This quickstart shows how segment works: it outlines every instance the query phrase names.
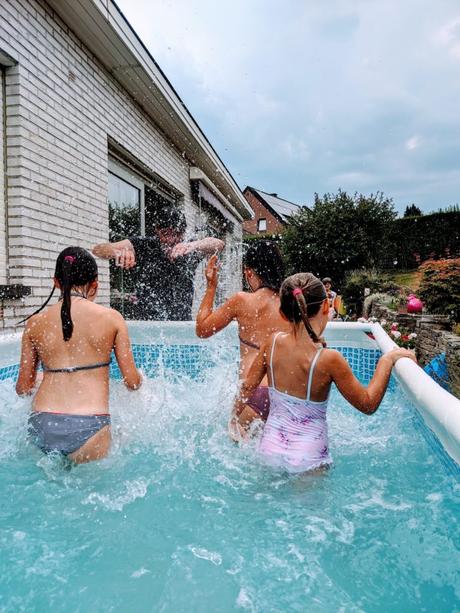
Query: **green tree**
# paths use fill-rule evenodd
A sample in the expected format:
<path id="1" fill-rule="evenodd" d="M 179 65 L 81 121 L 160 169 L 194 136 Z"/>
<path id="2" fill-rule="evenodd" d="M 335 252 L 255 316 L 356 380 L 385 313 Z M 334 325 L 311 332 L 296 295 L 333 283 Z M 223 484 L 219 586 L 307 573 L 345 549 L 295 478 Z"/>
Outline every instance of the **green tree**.
<path id="1" fill-rule="evenodd" d="M 362 268 L 378 267 L 381 255 L 388 247 L 388 232 L 396 216 L 392 200 L 386 197 L 380 192 L 367 196 L 357 193 L 350 195 L 340 189 L 336 195 L 328 193 L 321 197 L 316 193 L 312 209 L 304 209 L 291 218 L 283 237 L 283 249 L 290 272 L 310 271 L 321 277 L 328 276 L 332 277 L 336 286 L 341 284 L 347 271 Z"/>
<path id="2" fill-rule="evenodd" d="M 415 217 L 422 216 L 423 214 L 420 208 L 415 205 L 416 204 L 410 204 L 412 205 L 406 206 L 406 208 L 403 217 Z"/>

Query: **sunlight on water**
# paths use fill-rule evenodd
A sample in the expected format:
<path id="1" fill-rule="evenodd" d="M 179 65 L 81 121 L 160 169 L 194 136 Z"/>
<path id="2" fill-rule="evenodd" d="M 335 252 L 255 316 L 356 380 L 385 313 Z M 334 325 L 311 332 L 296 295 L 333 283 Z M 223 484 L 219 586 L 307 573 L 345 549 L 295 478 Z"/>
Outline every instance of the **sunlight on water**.
<path id="1" fill-rule="evenodd" d="M 226 424 L 236 386 L 234 368 L 210 368 L 204 381 L 158 379 L 147 381 L 139 393 L 127 392 L 118 381 L 112 387 L 113 445 L 111 456 L 102 462 L 66 469 L 59 458 L 45 457 L 25 439 L 29 402 L 14 398 L 11 381 L 0 383 L 0 546 L 0 611 L 80 610 L 181 611 L 451 611 L 460 597 L 459 573 L 458 485 L 439 463 L 415 427 L 412 411 L 395 391 L 389 392 L 380 410 L 371 418 L 357 413 L 333 391 L 329 413 L 330 435 L 334 467 L 322 476 L 289 476 L 268 471 L 257 459 L 256 441 L 241 450 L 227 439 Z"/>

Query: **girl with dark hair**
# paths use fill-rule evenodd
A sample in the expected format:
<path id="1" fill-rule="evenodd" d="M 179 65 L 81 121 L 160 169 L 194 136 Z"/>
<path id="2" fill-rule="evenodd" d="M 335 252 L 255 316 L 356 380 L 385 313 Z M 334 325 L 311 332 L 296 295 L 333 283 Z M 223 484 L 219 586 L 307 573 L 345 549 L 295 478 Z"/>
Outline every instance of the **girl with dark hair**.
<path id="1" fill-rule="evenodd" d="M 288 277 L 283 283 L 280 291 L 281 301 L 281 312 L 290 323 L 290 331 L 278 332 L 269 338 L 254 361 L 243 385 L 235 406 L 240 434 L 243 439 L 247 437 L 247 432 L 250 422 L 245 413 L 245 403 L 263 378 L 268 374 L 270 399 L 270 413 L 259 444 L 259 452 L 268 464 L 294 472 L 310 471 L 330 464 L 326 415 L 330 387 L 333 382 L 345 399 L 361 412 L 371 414 L 376 411 L 386 390 L 393 366 L 397 360 L 404 357 L 415 360 L 414 354 L 406 349 L 394 349 L 380 358 L 371 382 L 366 388 L 357 380 L 343 356 L 337 351 L 326 348 L 322 335 L 328 321 L 329 306 L 326 291 L 321 281 L 309 273 L 301 273 Z"/>
<path id="2" fill-rule="evenodd" d="M 274 331 L 289 329 L 288 323 L 280 316 L 279 288 L 284 277 L 284 263 L 278 246 L 273 242 L 266 240 L 259 240 L 250 245 L 243 257 L 243 265 L 245 278 L 251 292 L 239 292 L 230 297 L 222 306 L 213 311 L 213 306 L 218 282 L 219 268 L 217 256 L 211 257 L 207 265 L 206 272 L 207 288 L 199 309 L 196 322 L 196 334 L 202 338 L 207 338 L 220 331 L 234 320 L 238 322 L 240 346 L 240 377 L 244 379 L 260 348 Z M 246 409 L 248 420 L 257 419 L 266 420 L 269 412 L 268 386 L 262 381 L 247 400 Z M 233 429 L 233 421 L 228 425 Z"/>
<path id="3" fill-rule="evenodd" d="M 118 312 L 94 303 L 98 288 L 98 272 L 95 260 L 89 252 L 79 247 L 68 247 L 59 254 L 56 264 L 53 289 L 47 300 L 35 313 L 28 317 L 22 340 L 21 360 L 16 390 L 19 395 L 32 394 L 36 388 L 38 364 L 43 366 L 43 376 L 33 401 L 33 408 L 29 421 L 29 429 L 34 442 L 45 452 L 59 451 L 77 464 L 99 459 L 107 455 L 110 445 L 110 416 L 108 411 L 110 354 L 114 351 L 125 385 L 133 391 L 141 385 L 141 376 L 134 363 L 127 327 L 123 318 Z M 61 292 L 60 302 L 43 310 L 50 301 L 56 288 Z"/>

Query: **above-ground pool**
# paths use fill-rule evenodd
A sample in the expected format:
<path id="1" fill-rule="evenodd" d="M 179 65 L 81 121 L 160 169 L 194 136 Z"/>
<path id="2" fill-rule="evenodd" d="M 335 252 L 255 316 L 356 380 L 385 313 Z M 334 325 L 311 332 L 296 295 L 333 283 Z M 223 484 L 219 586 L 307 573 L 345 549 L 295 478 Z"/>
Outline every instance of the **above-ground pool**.
<path id="1" fill-rule="evenodd" d="M 14 361 L 0 369 L 0 544 L 0 611 L 114 611 L 223 612 L 241 610 L 266 612 L 407 611 L 448 612 L 460 609 L 458 495 L 458 468 L 428 431 L 394 379 L 377 414 L 368 417 L 351 408 L 333 389 L 328 414 L 333 468 L 319 476 L 291 476 L 268 469 L 258 461 L 255 442 L 241 449 L 227 438 L 226 426 L 237 385 L 237 341 L 232 331 L 205 342 L 194 339 L 190 328 L 178 326 L 178 333 L 152 326 L 134 329 L 134 356 L 149 377 L 139 392 L 127 392 L 119 381 L 113 381 L 111 396 L 114 441 L 110 456 L 103 461 L 67 469 L 58 458 L 46 457 L 26 440 L 26 421 L 31 402 L 16 398 L 13 389 Z M 376 344 L 362 333 L 353 340 L 332 335 L 330 345 L 339 347 L 362 382 L 368 382 L 380 353 Z"/>

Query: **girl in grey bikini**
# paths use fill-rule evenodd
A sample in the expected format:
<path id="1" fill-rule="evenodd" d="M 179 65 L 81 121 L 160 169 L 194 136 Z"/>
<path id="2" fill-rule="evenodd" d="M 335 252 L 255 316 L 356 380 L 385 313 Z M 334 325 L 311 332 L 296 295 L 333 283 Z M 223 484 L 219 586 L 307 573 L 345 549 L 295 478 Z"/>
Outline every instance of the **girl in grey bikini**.
<path id="1" fill-rule="evenodd" d="M 138 389 L 142 380 L 134 362 L 126 323 L 118 312 L 94 303 L 98 287 L 98 273 L 96 261 L 87 250 L 77 247 L 68 247 L 59 254 L 56 264 L 53 290 L 44 305 L 28 318 L 23 335 L 20 367 L 16 390 L 19 395 L 32 394 L 38 386 L 33 402 L 33 408 L 29 421 L 29 428 L 32 439 L 43 452 L 59 452 L 76 463 L 87 462 L 105 457 L 109 451 L 111 438 L 108 404 L 109 396 L 109 373 L 110 357 L 113 349 L 125 384 L 131 390 Z M 44 310 L 57 287 L 62 297 L 58 303 Z M 41 362 L 43 369 L 43 379 L 38 381 L 37 370 Z"/>

